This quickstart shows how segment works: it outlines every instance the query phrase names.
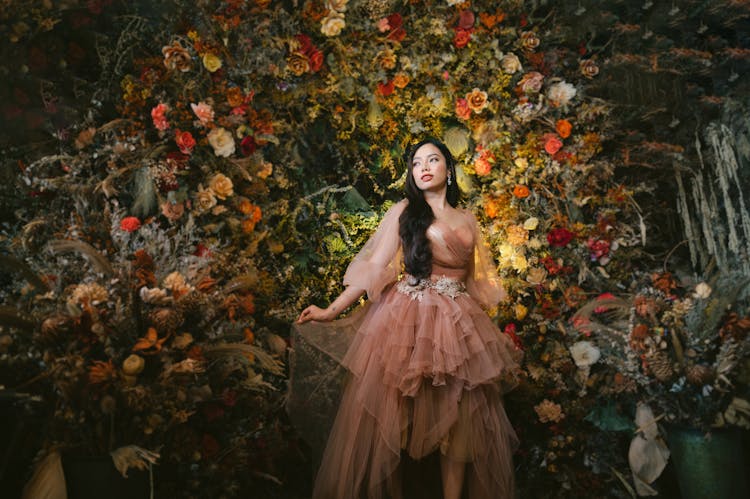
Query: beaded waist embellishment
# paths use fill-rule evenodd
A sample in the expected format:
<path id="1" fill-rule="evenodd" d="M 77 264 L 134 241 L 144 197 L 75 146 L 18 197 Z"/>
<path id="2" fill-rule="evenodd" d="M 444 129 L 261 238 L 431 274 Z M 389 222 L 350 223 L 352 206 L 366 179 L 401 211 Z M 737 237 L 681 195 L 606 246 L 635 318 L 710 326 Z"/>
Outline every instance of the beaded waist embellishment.
<path id="1" fill-rule="evenodd" d="M 407 275 L 403 279 L 399 281 L 396 287 L 398 291 L 420 301 L 423 299 L 425 291 L 431 290 L 439 294 L 454 298 L 458 296 L 467 294 L 465 283 L 456 279 L 446 277 L 442 277 L 434 281 L 426 278 L 419 280 L 412 276 Z"/>

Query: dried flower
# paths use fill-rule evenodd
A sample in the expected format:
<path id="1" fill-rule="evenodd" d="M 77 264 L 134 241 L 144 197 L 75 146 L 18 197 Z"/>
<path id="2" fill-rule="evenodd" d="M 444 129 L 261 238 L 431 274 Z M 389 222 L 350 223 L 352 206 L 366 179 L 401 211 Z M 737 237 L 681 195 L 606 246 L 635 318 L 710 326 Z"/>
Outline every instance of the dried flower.
<path id="1" fill-rule="evenodd" d="M 321 33 L 329 37 L 337 36 L 343 29 L 346 25 L 344 15 L 338 12 L 332 11 L 321 21 Z"/>
<path id="2" fill-rule="evenodd" d="M 214 193 L 217 198 L 223 200 L 232 195 L 233 195 L 233 185 L 232 180 L 220 173 L 218 173 L 213 176 L 209 182 L 209 187 Z"/>
<path id="3" fill-rule="evenodd" d="M 144 354 L 155 354 L 162 350 L 162 346 L 168 338 L 168 336 L 159 339 L 157 330 L 153 327 L 149 327 L 145 336 L 138 339 L 132 349 L 134 351 L 138 351 Z"/>
<path id="4" fill-rule="evenodd" d="M 530 190 L 528 186 L 522 185 L 516 185 L 513 190 L 513 194 L 516 198 L 520 199 L 524 199 L 530 196 Z"/>
<path id="5" fill-rule="evenodd" d="M 599 68 L 595 62 L 591 59 L 581 60 L 579 64 L 579 69 L 582 75 L 590 79 L 594 78 L 599 72 Z"/>
<path id="6" fill-rule="evenodd" d="M 524 74 L 518 84 L 518 86 L 523 93 L 530 94 L 536 93 L 540 91 L 543 85 L 544 77 L 541 73 L 537 72 L 531 72 Z"/>
<path id="7" fill-rule="evenodd" d="M 542 400 L 544 401 L 533 407 L 538 416 L 540 422 L 544 423 L 551 422 L 560 422 L 564 417 L 561 406 L 547 399 Z"/>
<path id="8" fill-rule="evenodd" d="M 527 273 L 526 280 L 529 284 L 536 286 L 541 285 L 545 281 L 547 276 L 547 272 L 544 268 L 538 267 L 534 267 L 529 269 Z"/>
<path id="9" fill-rule="evenodd" d="M 191 67 L 191 57 L 187 49 L 184 48 L 177 40 L 171 43 L 173 44 L 162 47 L 162 53 L 164 57 L 164 66 L 171 70 L 177 70 L 183 72 L 189 71 Z"/>
<path id="10" fill-rule="evenodd" d="M 697 284 L 694 291 L 693 296 L 698 299 L 707 299 L 711 295 L 712 291 L 711 287 L 705 282 L 700 282 L 702 283 Z"/>
<path id="11" fill-rule="evenodd" d="M 140 356 L 135 354 L 131 354 L 123 361 L 122 368 L 123 373 L 127 375 L 134 376 L 142 372 L 145 366 L 145 360 Z"/>
<path id="12" fill-rule="evenodd" d="M 572 85 L 563 81 L 552 85 L 547 92 L 547 97 L 553 107 L 562 107 L 567 106 L 572 99 L 576 96 L 577 92 L 576 88 Z"/>
<path id="13" fill-rule="evenodd" d="M 120 229 L 127 232 L 133 232 L 139 229 L 141 225 L 140 220 L 136 217 L 130 216 L 122 219 L 120 223 Z"/>
<path id="14" fill-rule="evenodd" d="M 520 41 L 521 45 L 525 50 L 532 51 L 536 49 L 540 44 L 540 40 L 536 33 L 532 32 L 523 32 L 521 34 Z"/>
<path id="15" fill-rule="evenodd" d="M 592 343 L 588 341 L 579 341 L 572 345 L 569 349 L 575 363 L 577 367 L 582 368 L 591 366 L 599 360 L 601 356 L 600 350 Z"/>
<path id="16" fill-rule="evenodd" d="M 471 109 L 469 106 L 468 100 L 463 98 L 457 98 L 455 105 L 455 113 L 458 118 L 462 120 L 468 120 L 471 115 Z"/>
<path id="17" fill-rule="evenodd" d="M 214 116 L 214 112 L 212 106 L 204 102 L 200 102 L 197 104 L 191 102 L 191 108 L 193 112 L 196 116 L 202 126 L 206 126 L 213 122 Z"/>
<path id="18" fill-rule="evenodd" d="M 213 73 L 222 67 L 222 62 L 219 57 L 212 53 L 205 53 L 202 58 L 202 62 L 204 66 L 209 72 Z"/>
<path id="19" fill-rule="evenodd" d="M 559 136 L 564 139 L 570 137 L 572 130 L 572 125 L 567 119 L 561 119 L 556 122 L 556 130 Z"/>
<path id="20" fill-rule="evenodd" d="M 539 222 L 538 218 L 534 217 L 529 217 L 524 223 L 522 227 L 528 231 L 530 231 L 535 230 L 538 226 Z"/>
<path id="21" fill-rule="evenodd" d="M 159 130 L 165 130 L 169 128 L 169 122 L 167 121 L 166 114 L 169 110 L 169 106 L 163 103 L 159 103 L 159 104 L 152 108 L 151 113 L 152 121 L 155 127 Z"/>
<path id="22" fill-rule="evenodd" d="M 290 54 L 287 59 L 287 68 L 290 72 L 296 76 L 300 76 L 310 71 L 311 67 L 309 58 L 303 53 L 298 51 L 295 51 Z"/>
<path id="23" fill-rule="evenodd" d="M 523 246 L 528 239 L 528 231 L 521 226 L 517 225 L 511 225 L 506 228 L 506 239 L 508 243 L 514 246 Z"/>
<path id="24" fill-rule="evenodd" d="M 102 286 L 96 283 L 86 283 L 77 285 L 73 290 L 68 300 L 68 302 L 75 304 L 89 304 L 94 305 L 106 301 L 109 296 L 108 291 Z"/>
<path id="25" fill-rule="evenodd" d="M 175 135 L 175 142 L 179 149 L 183 154 L 191 154 L 196 144 L 195 139 L 189 131 L 184 131 L 176 130 Z"/>
<path id="26" fill-rule="evenodd" d="M 469 108 L 475 113 L 481 113 L 482 110 L 486 108 L 488 104 L 487 93 L 483 91 L 478 88 L 474 88 L 471 92 L 466 94 L 466 98 Z"/>
<path id="27" fill-rule="evenodd" d="M 181 218 L 185 210 L 185 206 L 183 202 L 173 203 L 167 200 L 161 206 L 161 212 L 167 219 L 171 221 L 175 221 Z"/>
<path id="28" fill-rule="evenodd" d="M 573 240 L 574 236 L 572 232 L 565 228 L 557 228 L 550 231 L 547 236 L 547 240 L 550 246 L 557 247 L 565 247 Z"/>

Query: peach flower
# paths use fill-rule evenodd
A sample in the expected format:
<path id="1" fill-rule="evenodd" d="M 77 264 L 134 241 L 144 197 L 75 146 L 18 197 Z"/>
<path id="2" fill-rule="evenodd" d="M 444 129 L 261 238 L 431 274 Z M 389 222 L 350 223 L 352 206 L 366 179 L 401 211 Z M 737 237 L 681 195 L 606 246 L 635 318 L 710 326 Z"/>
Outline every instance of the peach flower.
<path id="1" fill-rule="evenodd" d="M 195 204 L 196 210 L 200 213 L 207 211 L 214 207 L 217 203 L 216 198 L 212 190 L 208 189 L 204 189 L 200 184 L 198 190 L 195 194 Z"/>
<path id="2" fill-rule="evenodd" d="M 217 198 L 223 200 L 232 195 L 233 195 L 233 185 L 232 180 L 220 173 L 215 174 L 209 182 L 209 187 Z"/>
<path id="3" fill-rule="evenodd" d="M 483 91 L 478 88 L 474 88 L 471 92 L 466 94 L 466 98 L 469 107 L 473 112 L 477 113 L 481 113 L 482 110 L 487 107 L 488 103 L 487 93 Z"/>
<path id="4" fill-rule="evenodd" d="M 165 201 L 161 206 L 161 212 L 167 219 L 171 221 L 175 221 L 182 217 L 184 213 L 185 207 L 183 202 L 176 203 L 172 203 L 169 201 Z"/>
<path id="5" fill-rule="evenodd" d="M 214 118 L 214 112 L 211 105 L 204 102 L 200 102 L 197 104 L 191 102 L 191 108 L 192 110 L 199 120 L 201 125 L 206 126 L 212 122 Z"/>
<path id="6" fill-rule="evenodd" d="M 462 120 L 467 120 L 471 115 L 471 110 L 468 103 L 467 99 L 461 98 L 457 98 L 455 106 L 455 113 L 458 118 Z"/>
<path id="7" fill-rule="evenodd" d="M 547 153 L 551 155 L 555 154 L 562 148 L 563 144 L 561 140 L 554 134 L 550 133 L 551 134 L 545 134 L 544 139 L 544 148 Z"/>
<path id="8" fill-rule="evenodd" d="M 321 21 L 321 33 L 329 37 L 337 36 L 343 29 L 346 25 L 344 15 L 338 12 L 332 11 Z"/>
<path id="9" fill-rule="evenodd" d="M 159 130 L 165 130 L 169 128 L 169 124 L 166 117 L 166 114 L 169 110 L 169 106 L 163 103 L 159 103 L 158 105 L 151 109 L 151 114 L 152 120 L 155 127 Z"/>
<path id="10" fill-rule="evenodd" d="M 164 58 L 164 66 L 171 70 L 177 70 L 183 72 L 189 71 L 191 67 L 191 57 L 187 49 L 184 48 L 179 42 L 175 41 L 170 45 L 162 47 L 162 51 Z"/>

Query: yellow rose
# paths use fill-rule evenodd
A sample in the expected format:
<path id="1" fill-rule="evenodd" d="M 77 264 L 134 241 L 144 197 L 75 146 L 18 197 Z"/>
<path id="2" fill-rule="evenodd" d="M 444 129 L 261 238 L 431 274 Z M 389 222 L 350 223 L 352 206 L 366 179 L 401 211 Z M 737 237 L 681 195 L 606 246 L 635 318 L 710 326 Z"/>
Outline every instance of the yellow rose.
<path id="1" fill-rule="evenodd" d="M 202 61 L 204 66 L 208 71 L 212 73 L 216 71 L 222 67 L 222 62 L 220 58 L 214 54 L 211 53 L 207 53 L 203 55 Z"/>
<path id="2" fill-rule="evenodd" d="M 523 304 L 517 303 L 514 308 L 514 312 L 516 320 L 522 321 L 526 316 L 528 312 L 528 309 Z"/>
<path id="3" fill-rule="evenodd" d="M 218 199 L 225 200 L 229 196 L 233 195 L 233 185 L 232 180 L 220 173 L 217 173 L 209 182 L 209 187 L 213 192 Z"/>

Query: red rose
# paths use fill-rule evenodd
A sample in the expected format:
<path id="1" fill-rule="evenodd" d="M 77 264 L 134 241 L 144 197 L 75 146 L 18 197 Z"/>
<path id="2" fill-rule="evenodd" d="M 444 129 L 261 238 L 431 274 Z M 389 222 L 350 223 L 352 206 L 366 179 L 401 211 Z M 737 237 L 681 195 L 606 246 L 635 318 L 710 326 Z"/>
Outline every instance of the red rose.
<path id="1" fill-rule="evenodd" d="M 255 141 L 253 136 L 247 136 L 240 142 L 240 147 L 243 155 L 248 156 L 254 153 L 257 148 L 257 145 Z"/>
<path id="2" fill-rule="evenodd" d="M 395 86 L 392 80 L 387 81 L 389 82 L 383 83 L 378 83 L 378 93 L 383 96 L 388 96 L 392 94 L 394 92 Z"/>
<path id="3" fill-rule="evenodd" d="M 308 56 L 310 67 L 311 72 L 316 72 L 320 70 L 323 64 L 323 60 L 324 60 L 322 51 L 318 50 L 317 48 L 313 48 Z"/>
<path id="4" fill-rule="evenodd" d="M 461 28 L 457 28 L 455 32 L 453 43 L 456 48 L 463 48 L 469 43 L 470 39 L 471 31 L 465 30 Z"/>
<path id="5" fill-rule="evenodd" d="M 131 217 L 126 217 L 121 220 L 120 225 L 120 229 L 129 232 L 133 232 L 139 229 L 141 225 L 140 221 L 137 217 L 129 216 Z"/>
<path id="6" fill-rule="evenodd" d="M 394 29 L 387 35 L 387 39 L 398 42 L 401 42 L 406 36 L 406 32 L 403 28 L 399 27 L 399 28 Z"/>
<path id="7" fill-rule="evenodd" d="M 403 19 L 400 13 L 395 13 L 387 16 L 388 25 L 392 31 L 402 27 Z"/>
<path id="8" fill-rule="evenodd" d="M 309 36 L 303 34 L 295 35 L 295 39 L 300 43 L 300 47 L 299 51 L 306 55 L 309 55 L 309 52 L 314 49 L 312 42 Z"/>
<path id="9" fill-rule="evenodd" d="M 573 240 L 574 236 L 572 232 L 565 228 L 557 228 L 550 231 L 547 235 L 547 240 L 550 246 L 557 247 L 565 247 Z"/>
<path id="10" fill-rule="evenodd" d="M 514 344 L 518 349 L 523 349 L 523 344 L 519 337 L 516 334 L 517 327 L 515 323 L 508 323 L 504 329 L 504 333 L 510 337 Z"/>
<path id="11" fill-rule="evenodd" d="M 602 239 L 595 240 L 592 238 L 588 240 L 587 245 L 590 251 L 592 261 L 593 260 L 597 260 L 607 256 L 610 251 L 610 242 L 606 240 L 600 240 Z"/>
<path id="12" fill-rule="evenodd" d="M 175 141 L 178 147 L 183 154 L 190 154 L 197 143 L 189 131 L 184 131 L 177 130 L 175 136 Z"/>

